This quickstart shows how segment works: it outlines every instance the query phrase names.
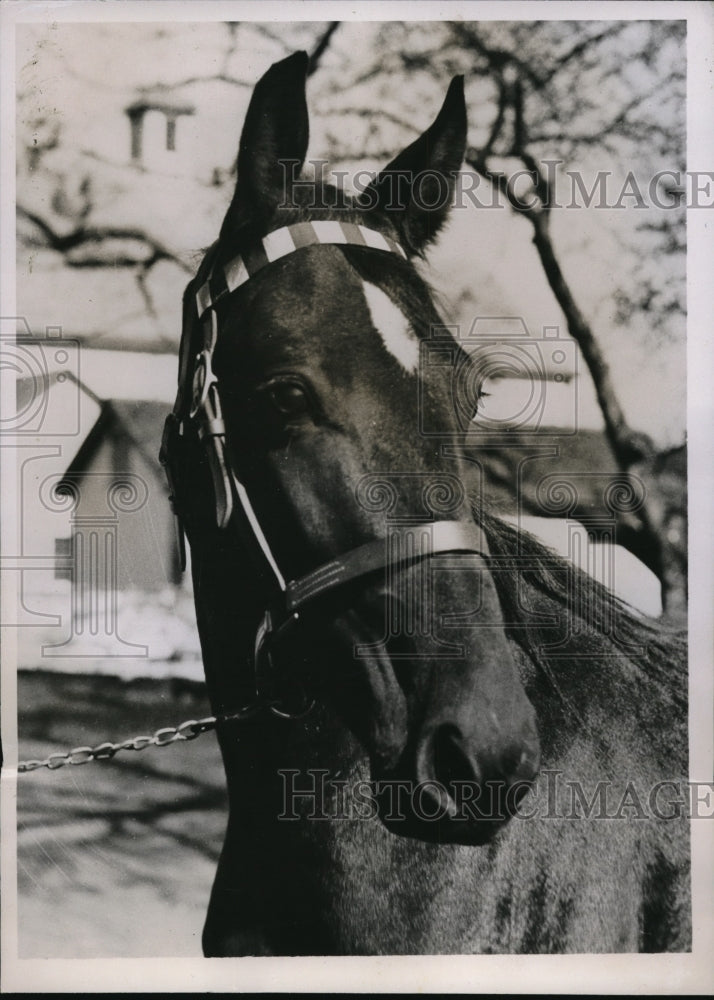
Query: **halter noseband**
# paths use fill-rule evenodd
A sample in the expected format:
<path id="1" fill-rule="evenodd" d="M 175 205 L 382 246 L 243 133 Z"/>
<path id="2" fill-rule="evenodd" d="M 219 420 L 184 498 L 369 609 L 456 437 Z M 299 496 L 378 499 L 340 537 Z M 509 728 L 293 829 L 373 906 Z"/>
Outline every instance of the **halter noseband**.
<path id="1" fill-rule="evenodd" d="M 269 264 L 310 245 L 355 245 L 407 258 L 401 246 L 383 234 L 361 225 L 331 221 L 303 222 L 275 230 L 220 269 L 211 269 L 208 279 L 201 284 L 195 296 L 196 311 L 185 312 L 180 354 L 179 389 L 173 412 L 166 419 L 160 457 L 168 478 L 172 505 L 178 520 L 182 570 L 186 564 L 180 505 L 182 480 L 180 456 L 187 426 L 192 424 L 205 448 L 213 483 L 217 526 L 223 530 L 238 519 L 262 565 L 275 585 L 276 599 L 257 629 L 255 648 L 256 676 L 264 652 L 269 653 L 269 644 L 297 620 L 299 611 L 319 596 L 397 562 L 413 561 L 442 553 L 460 551 L 488 557 L 489 551 L 483 528 L 471 522 L 439 520 L 407 525 L 398 529 L 390 528 L 390 537 L 368 542 L 322 565 L 299 579 L 286 581 L 273 554 L 245 488 L 233 469 L 228 453 L 217 378 L 211 365 L 218 338 L 217 304 Z M 195 348 L 190 331 L 198 320 L 202 328 L 202 346 L 191 366 L 191 353 Z M 186 403 L 186 384 L 193 385 L 189 407 Z M 397 556 L 388 548 L 397 538 Z"/>

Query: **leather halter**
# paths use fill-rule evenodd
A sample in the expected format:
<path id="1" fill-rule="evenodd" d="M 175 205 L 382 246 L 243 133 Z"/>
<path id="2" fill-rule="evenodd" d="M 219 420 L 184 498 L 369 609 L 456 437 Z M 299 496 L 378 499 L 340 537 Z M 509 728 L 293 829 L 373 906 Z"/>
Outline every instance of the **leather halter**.
<path id="1" fill-rule="evenodd" d="M 360 246 L 406 258 L 403 248 L 384 235 L 365 226 L 331 221 L 298 223 L 274 231 L 219 270 L 211 269 L 208 279 L 201 284 L 195 296 L 195 313 L 189 301 L 185 314 L 180 354 L 179 389 L 173 412 L 166 419 L 160 457 L 169 482 L 172 506 L 178 522 L 182 569 L 185 569 L 185 547 L 180 506 L 182 470 L 180 456 L 188 427 L 193 426 L 205 448 L 213 483 L 217 527 L 224 530 L 239 520 L 243 536 L 249 539 L 263 570 L 273 582 L 274 597 L 257 630 L 255 646 L 256 677 L 262 658 L 272 643 L 297 621 L 300 611 L 319 596 L 390 565 L 403 564 L 442 553 L 461 551 L 488 557 L 489 551 L 483 528 L 472 522 L 437 520 L 390 529 L 389 537 L 365 543 L 322 565 L 297 580 L 286 580 L 273 554 L 243 483 L 237 476 L 228 455 L 218 382 L 211 363 L 218 338 L 217 304 L 269 264 L 304 247 L 319 244 Z M 191 365 L 191 353 L 195 348 L 191 334 L 196 321 L 202 326 L 202 346 Z M 186 404 L 186 389 L 189 379 L 192 386 L 190 406 Z"/>

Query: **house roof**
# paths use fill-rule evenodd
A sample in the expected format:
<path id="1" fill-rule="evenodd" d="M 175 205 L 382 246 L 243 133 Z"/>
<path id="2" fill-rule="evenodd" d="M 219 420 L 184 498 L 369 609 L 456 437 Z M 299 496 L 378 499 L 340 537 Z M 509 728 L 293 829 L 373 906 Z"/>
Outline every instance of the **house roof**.
<path id="1" fill-rule="evenodd" d="M 166 403 L 152 400 L 110 400 L 103 401 L 100 414 L 65 473 L 66 477 L 82 476 L 88 469 L 96 450 L 107 435 L 120 433 L 127 437 L 157 475 L 163 475 L 158 456 L 164 422 L 169 409 Z"/>
<path id="2" fill-rule="evenodd" d="M 166 403 L 150 400 L 109 400 L 108 404 L 116 414 L 117 418 L 136 446 L 148 456 L 152 456 L 152 461 L 158 466 L 158 453 L 165 420 L 170 408 Z"/>
<path id="3" fill-rule="evenodd" d="M 161 111 L 169 117 L 183 115 L 193 114 L 195 110 L 192 105 L 176 103 L 166 99 L 142 98 L 129 106 L 126 110 L 130 118 L 135 118 L 139 117 L 148 111 L 155 110 Z"/>

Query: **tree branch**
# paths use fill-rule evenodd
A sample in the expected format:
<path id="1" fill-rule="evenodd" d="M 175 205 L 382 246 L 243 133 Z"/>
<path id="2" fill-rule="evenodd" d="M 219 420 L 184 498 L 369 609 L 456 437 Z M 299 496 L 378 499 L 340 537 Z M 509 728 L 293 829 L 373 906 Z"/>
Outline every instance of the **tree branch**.
<path id="1" fill-rule="evenodd" d="M 311 76 L 318 68 L 322 57 L 328 47 L 335 32 L 342 22 L 333 20 L 319 38 L 312 51 L 309 57 L 307 75 Z"/>
<path id="2" fill-rule="evenodd" d="M 498 101 L 497 112 L 491 127 L 488 138 L 485 145 L 480 152 L 480 156 L 485 166 L 485 162 L 488 156 L 492 153 L 495 144 L 502 130 L 505 120 L 505 115 L 508 103 L 507 91 L 504 82 L 500 76 L 496 79 L 498 90 Z"/>
<path id="3" fill-rule="evenodd" d="M 652 450 L 643 436 L 635 433 L 629 427 L 616 395 L 609 367 L 590 326 L 578 307 L 557 259 L 548 228 L 541 215 L 531 213 L 529 217 L 534 229 L 533 240 L 539 255 L 548 283 L 565 316 L 569 333 L 578 344 L 591 375 L 605 423 L 606 433 L 616 459 L 623 471 L 627 471 L 634 463 L 650 456 Z"/>
<path id="4" fill-rule="evenodd" d="M 458 22 L 454 22 L 451 27 L 458 40 L 465 46 L 474 50 L 485 60 L 490 70 L 498 75 L 502 74 L 504 69 L 509 65 L 518 71 L 519 75 L 529 80 L 535 87 L 540 88 L 545 81 L 529 64 L 510 51 L 490 46 L 485 43 L 474 28 Z"/>
<path id="5" fill-rule="evenodd" d="M 516 198 L 505 174 L 489 172 L 479 158 L 468 156 L 467 163 L 482 176 L 496 186 L 499 192 L 505 196 L 514 210 L 528 218 L 534 229 L 533 241 L 538 253 L 548 283 L 566 319 L 569 333 L 578 344 L 591 375 L 604 420 L 608 439 L 618 464 L 625 472 L 634 462 L 649 457 L 651 450 L 644 438 L 629 428 L 615 392 L 610 371 L 591 328 L 579 308 L 559 264 L 549 231 L 549 215 L 550 193 L 547 180 L 537 160 L 530 154 L 521 157 L 525 166 L 536 177 L 535 190 L 539 205 Z"/>
<path id="6" fill-rule="evenodd" d="M 372 121 L 374 118 L 374 109 L 346 106 L 338 109 L 319 112 L 319 117 L 325 119 L 335 115 L 341 118 L 352 115 Z M 401 128 L 410 133 L 419 133 L 421 127 L 410 122 L 400 116 L 381 108 L 379 114 L 380 120 L 387 121 Z"/>
<path id="7" fill-rule="evenodd" d="M 621 33 L 624 28 L 630 25 L 626 22 L 615 22 L 602 30 L 579 41 L 566 52 L 558 57 L 556 63 L 543 75 L 540 87 L 550 82 L 568 63 L 584 54 L 591 46 Z"/>
<path id="8" fill-rule="evenodd" d="M 145 267 L 149 267 L 161 260 L 167 260 L 175 263 L 188 273 L 192 273 L 192 269 L 174 253 L 163 244 L 149 236 L 141 229 L 128 227 L 106 226 L 88 226 L 80 225 L 71 232 L 63 235 L 58 233 L 40 216 L 21 205 L 17 205 L 18 215 L 28 220 L 41 232 L 45 239 L 47 247 L 63 254 L 87 243 L 100 243 L 105 240 L 116 239 L 134 240 L 145 245 L 152 252 L 145 261 L 126 259 L 120 261 L 121 266 L 133 266 L 139 264 Z M 100 266 L 106 261 L 98 261 L 96 266 Z M 87 266 L 86 262 L 73 266 Z M 117 262 L 113 260 L 111 265 L 115 266 Z"/>

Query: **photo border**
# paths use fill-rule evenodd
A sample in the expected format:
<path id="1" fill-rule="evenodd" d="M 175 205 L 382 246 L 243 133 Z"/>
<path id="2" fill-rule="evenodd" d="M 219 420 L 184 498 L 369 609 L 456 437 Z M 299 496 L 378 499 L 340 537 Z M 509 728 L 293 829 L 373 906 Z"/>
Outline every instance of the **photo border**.
<path id="1" fill-rule="evenodd" d="M 712 991 L 714 852 L 714 823 L 692 823 L 692 899 L 694 926 L 692 954 L 521 956 L 450 956 L 310 958 L 25 960 L 17 958 L 17 881 L 15 769 L 17 761 L 17 688 L 15 674 L 16 645 L 12 629 L 3 629 L 2 728 L 5 760 L 1 788 L 2 877 L 2 992 L 265 992 L 350 992 L 637 993 L 687 994 Z M 198 2 L 194 0 L 27 3 L 10 0 L 1 6 L 2 196 L 0 278 L 0 316 L 15 316 L 14 203 L 15 24 L 48 20 L 62 22 L 150 21 L 297 20 L 598 20 L 687 19 L 688 28 L 687 168 L 691 170 L 714 170 L 714 138 L 706 109 L 714 107 L 711 54 L 714 50 L 714 8 L 704 4 L 672 2 L 470 2 L 375 3 L 307 2 Z M 688 418 L 690 543 L 690 779 L 711 782 L 712 758 L 714 539 L 711 498 L 714 494 L 714 428 L 711 381 L 714 365 L 711 319 L 714 314 L 712 230 L 713 214 L 689 208 L 688 225 Z M 11 449 L 2 449 L 2 548 L 13 538 L 17 482 Z M 3 589 L 2 618 L 13 614 L 14 595 Z"/>

